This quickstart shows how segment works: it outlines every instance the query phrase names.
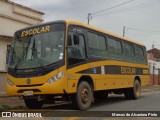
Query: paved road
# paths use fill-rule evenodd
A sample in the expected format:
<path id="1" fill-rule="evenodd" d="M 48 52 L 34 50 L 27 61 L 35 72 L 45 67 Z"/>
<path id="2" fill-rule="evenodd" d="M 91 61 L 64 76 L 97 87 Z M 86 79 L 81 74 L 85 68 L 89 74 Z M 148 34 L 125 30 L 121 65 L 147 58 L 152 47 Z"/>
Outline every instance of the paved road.
<path id="1" fill-rule="evenodd" d="M 126 100 L 124 97 L 124 96 L 111 97 L 107 99 L 107 101 L 103 103 L 104 102 L 100 103 L 94 104 L 92 108 L 89 110 L 94 111 L 160 111 L 160 91 L 156 91 L 154 92 L 150 92 L 144 93 L 142 94 L 140 99 L 136 100 Z"/>
<path id="2" fill-rule="evenodd" d="M 124 96 L 122 95 L 115 95 L 109 96 L 109 98 L 104 101 L 97 101 L 96 103 L 92 104 L 91 109 L 90 107 L 89 111 L 160 111 L 160 91 L 151 91 L 147 92 L 143 92 L 141 95 L 140 99 L 136 100 L 126 100 Z M 12 98 L 5 97 L 7 98 L 0 98 L 0 105 L 4 104 L 20 110 L 28 110 L 25 107 L 23 100 L 18 100 L 18 98 Z M 64 111 L 62 110 L 69 111 L 73 111 L 74 109 L 71 103 L 68 103 L 64 102 L 64 104 L 58 104 L 48 105 L 43 107 L 42 110 L 57 110 Z"/>
<path id="3" fill-rule="evenodd" d="M 160 111 L 160 91 L 150 91 L 148 92 L 143 92 L 140 99 L 136 100 L 126 100 L 124 96 L 122 95 L 116 95 L 109 96 L 109 98 L 107 100 L 103 101 L 97 101 L 96 103 L 92 104 L 92 107 L 87 111 Z M 42 109 L 44 111 L 49 111 L 51 112 L 46 112 L 47 115 L 53 114 L 54 111 L 62 111 L 60 114 L 63 115 L 63 111 L 72 111 L 70 112 L 75 111 L 73 108 L 71 103 L 63 103 L 65 104 L 60 104 L 44 106 Z M 24 105 L 23 101 L 17 101 L 18 103 L 15 102 L 14 98 L 10 98 L 11 99 L 10 102 L 12 101 L 12 106 L 14 102 L 15 103 L 21 105 L 16 107 L 15 106 L 16 110 L 22 111 L 29 110 L 25 108 Z M 135 120 L 142 119 L 142 118 L 137 118 L 133 117 L 135 118 L 126 118 L 129 120 Z M 87 118 L 82 118 L 87 120 L 91 120 L 95 119 L 95 118 L 91 117 Z M 102 117 L 101 118 L 97 118 L 96 119 L 101 120 L 105 120 L 109 118 Z M 120 120 L 125 119 L 122 117 L 120 118 L 110 118 L 113 120 L 122 119 Z M 83 119 L 81 118 L 73 117 L 72 120 L 76 120 Z M 153 118 L 148 118 L 151 119 L 156 120 L 160 119 L 155 117 Z M 61 120 L 62 118 L 58 117 L 53 119 Z M 67 117 L 62 119 L 70 119 L 70 116 L 69 118 Z M 148 119 L 143 117 L 143 119 L 144 120 L 148 120 Z M 2 102 L 1 99 L 3 98 L 0 98 L 0 103 Z M 9 98 L 7 98 L 6 99 L 9 101 Z M 46 119 L 50 119 L 48 118 L 43 118 Z"/>
<path id="4" fill-rule="evenodd" d="M 87 111 L 160 111 L 160 91 L 151 91 L 153 92 L 148 92 L 142 93 L 141 98 L 137 100 L 126 100 L 124 96 L 122 95 L 118 95 L 108 96 L 110 97 L 106 100 L 102 101 L 97 101 L 96 103 L 92 104 L 91 108 Z M 52 105 L 43 107 L 43 110 L 63 110 L 61 111 L 65 110 L 70 111 L 74 110 L 71 103 L 65 103 L 67 104 L 59 105 Z"/>

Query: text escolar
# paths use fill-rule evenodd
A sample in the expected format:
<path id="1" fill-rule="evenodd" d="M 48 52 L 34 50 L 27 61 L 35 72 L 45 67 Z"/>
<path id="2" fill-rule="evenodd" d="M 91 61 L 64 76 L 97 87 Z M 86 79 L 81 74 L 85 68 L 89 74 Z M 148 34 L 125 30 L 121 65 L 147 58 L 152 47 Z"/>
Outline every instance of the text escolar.
<path id="1" fill-rule="evenodd" d="M 22 30 L 21 37 L 24 37 L 37 34 L 47 32 L 49 32 L 51 27 L 49 26 L 42 26 L 44 27 L 35 28 L 23 31 Z"/>

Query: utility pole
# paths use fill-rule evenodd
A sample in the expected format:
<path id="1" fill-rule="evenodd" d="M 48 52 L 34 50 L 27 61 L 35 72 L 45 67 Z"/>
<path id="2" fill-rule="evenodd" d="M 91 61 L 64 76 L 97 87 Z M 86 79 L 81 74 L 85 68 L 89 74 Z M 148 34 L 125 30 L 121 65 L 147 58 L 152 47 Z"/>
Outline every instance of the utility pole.
<path id="1" fill-rule="evenodd" d="M 153 40 L 152 49 L 154 49 L 154 42 Z"/>
<path id="2" fill-rule="evenodd" d="M 91 15 L 91 13 L 88 13 L 88 26 L 90 21 Z"/>
<path id="3" fill-rule="evenodd" d="M 125 31 L 126 27 L 124 25 L 123 30 L 123 37 L 125 37 Z"/>

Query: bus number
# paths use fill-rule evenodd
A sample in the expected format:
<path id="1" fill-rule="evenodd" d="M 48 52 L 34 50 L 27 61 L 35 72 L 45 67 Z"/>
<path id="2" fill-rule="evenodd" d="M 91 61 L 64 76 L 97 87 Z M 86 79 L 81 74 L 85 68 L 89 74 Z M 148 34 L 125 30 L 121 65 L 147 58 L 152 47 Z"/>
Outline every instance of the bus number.
<path id="1" fill-rule="evenodd" d="M 128 67 L 121 67 L 121 74 L 136 74 L 136 68 Z"/>

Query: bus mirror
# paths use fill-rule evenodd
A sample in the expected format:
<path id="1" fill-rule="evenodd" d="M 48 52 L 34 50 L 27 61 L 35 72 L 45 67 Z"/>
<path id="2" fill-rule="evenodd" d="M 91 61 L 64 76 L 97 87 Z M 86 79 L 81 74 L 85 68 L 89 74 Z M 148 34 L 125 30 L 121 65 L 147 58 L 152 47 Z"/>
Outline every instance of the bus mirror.
<path id="1" fill-rule="evenodd" d="M 77 36 L 76 35 L 75 33 L 73 37 L 74 39 L 74 45 L 78 45 L 79 44 L 79 40 Z"/>
<path id="2" fill-rule="evenodd" d="M 68 46 L 71 46 L 72 44 L 72 40 L 71 35 L 69 35 L 68 40 Z"/>

